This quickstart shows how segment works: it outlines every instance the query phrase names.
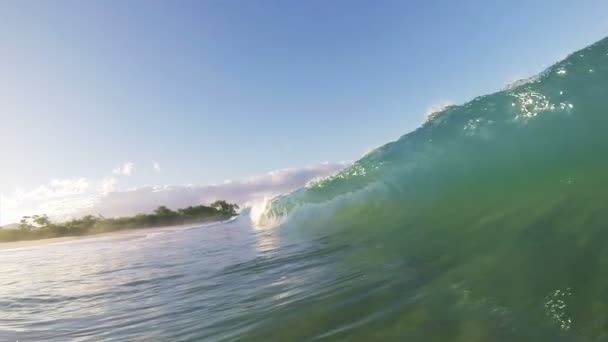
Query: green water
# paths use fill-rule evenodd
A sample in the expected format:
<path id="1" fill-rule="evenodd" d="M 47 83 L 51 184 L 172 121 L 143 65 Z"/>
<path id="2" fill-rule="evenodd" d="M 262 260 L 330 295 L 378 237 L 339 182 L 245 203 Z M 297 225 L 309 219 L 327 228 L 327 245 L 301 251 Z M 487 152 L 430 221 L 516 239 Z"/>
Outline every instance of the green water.
<path id="1" fill-rule="evenodd" d="M 335 177 L 275 200 L 261 219 L 261 226 L 279 223 L 284 241 L 326 237 L 333 243 L 348 244 L 350 252 L 341 262 L 344 268 L 359 269 L 366 276 L 349 283 L 336 294 L 307 303 L 291 316 L 277 317 L 272 325 L 259 327 L 256 337 L 286 340 L 303 339 L 449 341 L 514 341 L 599 340 L 608 339 L 608 108 L 608 38 L 567 57 L 533 79 L 507 89 L 436 113 L 419 129 L 372 152 Z"/>
<path id="2" fill-rule="evenodd" d="M 156 228 L 24 248 L 0 249 L 0 341 L 462 341 L 608 341 L 608 63 L 608 38 L 568 57 L 532 80 L 432 115 L 421 128 L 374 151 L 334 177 L 273 200 L 260 217 L 257 209 L 246 210 L 233 221 L 205 226 Z"/>

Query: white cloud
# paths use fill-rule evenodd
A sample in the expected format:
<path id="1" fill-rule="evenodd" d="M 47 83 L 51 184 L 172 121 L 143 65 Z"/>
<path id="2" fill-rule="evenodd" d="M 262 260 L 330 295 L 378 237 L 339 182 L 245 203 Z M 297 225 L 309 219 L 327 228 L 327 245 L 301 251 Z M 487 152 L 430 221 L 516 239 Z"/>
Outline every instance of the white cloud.
<path id="1" fill-rule="evenodd" d="M 159 163 L 157 161 L 153 161 L 153 167 L 154 171 L 159 172 L 161 171 L 161 167 Z"/>
<path id="2" fill-rule="evenodd" d="M 290 191 L 306 185 L 310 180 L 320 177 L 332 175 L 350 164 L 345 162 L 343 163 L 324 163 L 301 168 L 291 168 L 276 170 L 263 175 L 251 177 L 242 180 L 230 181 L 215 185 L 199 186 L 189 185 L 167 186 L 147 186 L 112 192 L 99 197 L 93 206 L 85 210 L 82 214 L 101 214 L 107 216 L 119 216 L 151 211 L 161 204 L 173 209 L 205 203 L 209 203 L 217 199 L 223 199 L 245 205 Z"/>
<path id="3" fill-rule="evenodd" d="M 48 213 L 59 216 L 63 216 L 67 210 L 73 210 L 84 207 L 81 203 L 83 198 L 88 198 L 91 191 L 90 182 L 85 178 L 78 178 L 76 179 L 53 179 L 49 183 L 28 191 L 22 190 L 16 190 L 14 196 L 2 196 L 3 212 L 2 223 L 17 221 L 21 216 L 26 215 Z"/>
<path id="4" fill-rule="evenodd" d="M 135 168 L 135 163 L 129 161 L 124 164 L 120 166 L 119 166 L 112 171 L 114 174 L 125 175 L 123 176 L 128 176 L 132 175 L 135 171 L 136 167 Z"/>
<path id="5" fill-rule="evenodd" d="M 77 179 L 54 179 L 48 184 L 39 187 L 27 192 L 21 191 L 18 192 L 18 198 L 21 200 L 44 200 L 81 194 L 87 191 L 89 187 L 89 182 L 84 178 L 79 178 Z"/>
<path id="6" fill-rule="evenodd" d="M 228 181 L 221 184 L 201 186 L 192 185 L 160 186 L 148 186 L 126 189 L 117 189 L 115 178 L 111 177 L 95 182 L 90 182 L 83 178 L 72 180 L 54 180 L 48 184 L 28 192 L 16 192 L 14 199 L 7 195 L 6 201 L 11 203 L 10 209 L 5 206 L 3 223 L 17 221 L 22 215 L 46 214 L 58 220 L 89 214 L 101 214 L 107 216 L 122 216 L 151 211 L 162 204 L 172 208 L 178 208 L 207 203 L 220 199 L 245 205 L 294 190 L 305 185 L 313 179 L 331 175 L 349 165 L 349 161 L 339 163 L 323 163 L 300 168 L 289 168 L 272 171 L 266 174 L 239 180 Z"/>
<path id="7" fill-rule="evenodd" d="M 7 197 L 0 193 L 0 225 L 10 222 L 15 222 L 18 220 L 10 216 L 10 211 L 14 210 L 19 207 L 19 201 L 13 198 Z"/>
<path id="8" fill-rule="evenodd" d="M 111 192 L 115 190 L 116 179 L 113 177 L 107 177 L 102 180 L 100 188 L 100 192 L 103 194 Z"/>

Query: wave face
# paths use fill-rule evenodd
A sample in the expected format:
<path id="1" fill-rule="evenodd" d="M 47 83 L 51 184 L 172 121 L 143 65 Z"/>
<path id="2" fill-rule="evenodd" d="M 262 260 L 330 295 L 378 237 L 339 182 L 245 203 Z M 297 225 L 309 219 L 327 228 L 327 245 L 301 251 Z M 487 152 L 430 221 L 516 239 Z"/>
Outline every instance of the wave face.
<path id="1" fill-rule="evenodd" d="M 413 340 L 460 340 L 465 341 L 593 339 L 608 335 L 608 109 L 608 38 L 565 58 L 534 78 L 493 94 L 479 97 L 461 106 L 451 106 L 434 114 L 418 129 L 375 150 L 335 176 L 274 200 L 262 218 L 261 223 L 280 222 L 283 236 L 325 236 L 357 246 L 352 258 L 345 258 L 345 263 L 370 266 L 369 276 L 380 284 L 394 284 L 395 274 L 416 272 L 418 281 L 391 289 L 391 315 L 369 320 L 382 320 L 382 328 L 360 331 L 353 327 L 343 338 L 409 338 Z"/>

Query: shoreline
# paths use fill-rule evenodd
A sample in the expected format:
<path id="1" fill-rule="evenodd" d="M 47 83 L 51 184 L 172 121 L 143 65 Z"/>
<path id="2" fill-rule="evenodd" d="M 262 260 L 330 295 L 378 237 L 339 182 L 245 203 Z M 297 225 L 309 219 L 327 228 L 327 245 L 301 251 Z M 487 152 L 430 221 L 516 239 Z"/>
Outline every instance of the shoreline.
<path id="1" fill-rule="evenodd" d="M 209 226 L 217 224 L 221 224 L 232 221 L 240 215 L 235 215 L 237 216 L 222 220 L 193 223 L 188 223 L 176 225 L 140 228 L 135 228 L 106 232 L 75 236 L 54 237 L 41 239 L 0 242 L 0 252 L 8 250 L 43 246 L 62 243 L 102 237 L 116 237 L 116 238 L 130 235 L 136 233 L 143 233 L 155 231 L 172 231 L 172 228 L 195 227 L 203 228 Z"/>
<path id="2" fill-rule="evenodd" d="M 73 241 L 78 239 L 82 239 L 100 236 L 104 234 L 93 234 L 95 235 L 77 236 L 60 237 L 43 239 L 33 240 L 26 240 L 7 242 L 0 242 L 0 251 L 40 246 L 54 244 L 64 242 Z M 110 232 L 106 234 L 111 234 Z"/>

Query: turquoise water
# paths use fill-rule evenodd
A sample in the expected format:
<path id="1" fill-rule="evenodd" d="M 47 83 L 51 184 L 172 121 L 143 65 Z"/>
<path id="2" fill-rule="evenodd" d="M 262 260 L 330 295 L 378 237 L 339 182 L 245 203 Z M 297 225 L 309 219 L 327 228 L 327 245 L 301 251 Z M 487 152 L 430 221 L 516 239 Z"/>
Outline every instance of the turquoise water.
<path id="1" fill-rule="evenodd" d="M 337 175 L 271 201 L 261 213 L 246 210 L 236 221 L 205 227 L 173 228 L 100 237 L 51 245 L 0 251 L 0 341 L 55 341 L 204 341 L 608 341 L 608 81 L 608 38 L 593 45 L 575 53 L 530 80 L 519 82 L 504 90 L 433 114 L 419 129 L 372 152 Z"/>
<path id="2" fill-rule="evenodd" d="M 356 249 L 353 255 L 342 260 L 342 266 L 366 268 L 366 280 L 347 285 L 357 299 L 334 311 L 333 299 L 309 305 L 305 317 L 311 326 L 302 329 L 288 328 L 288 319 L 277 325 L 285 327 L 285 336 L 294 339 L 311 338 L 322 331 L 335 331 L 334 338 L 347 340 L 400 339 L 432 341 L 594 340 L 608 338 L 608 180 L 608 38 L 575 53 L 533 78 L 515 84 L 504 90 L 433 114 L 419 129 L 375 150 L 336 176 L 275 200 L 260 221 L 264 225 L 280 224 L 283 239 L 296 241 L 328 235 Z"/>

